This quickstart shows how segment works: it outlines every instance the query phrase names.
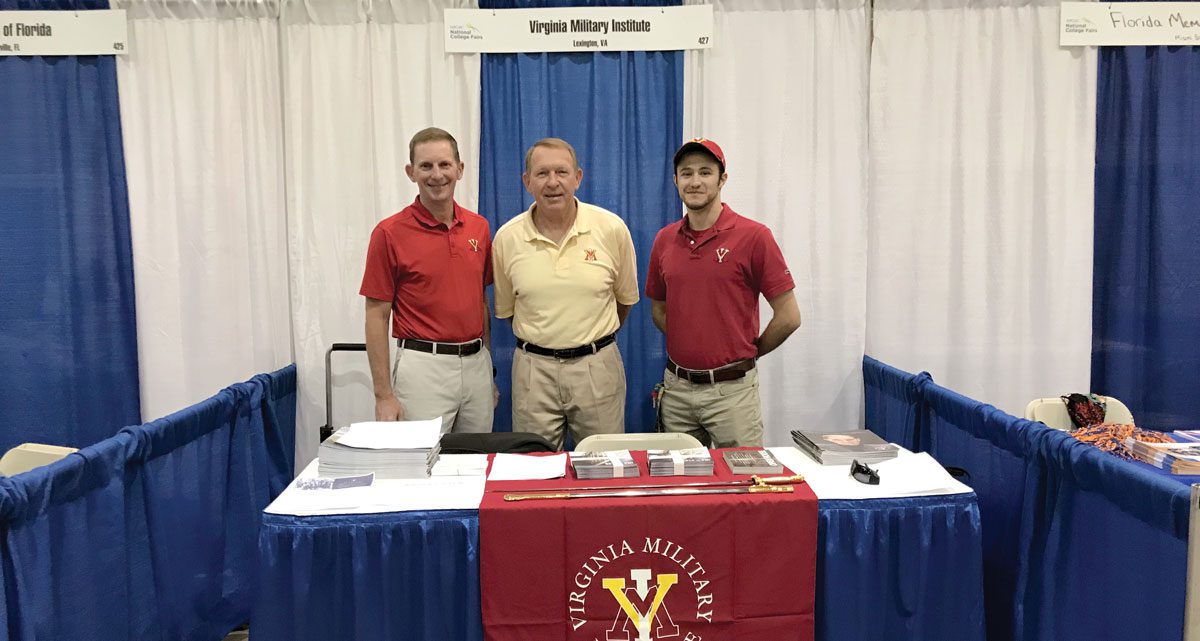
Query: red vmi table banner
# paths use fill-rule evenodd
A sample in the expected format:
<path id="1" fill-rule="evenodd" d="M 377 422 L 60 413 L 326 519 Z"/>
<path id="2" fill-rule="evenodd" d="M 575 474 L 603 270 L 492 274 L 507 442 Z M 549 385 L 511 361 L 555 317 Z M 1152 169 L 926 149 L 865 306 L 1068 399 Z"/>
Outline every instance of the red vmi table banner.
<path id="1" fill-rule="evenodd" d="M 713 451 L 715 477 L 648 477 L 645 452 L 634 452 L 642 474 L 638 478 L 578 481 L 568 469 L 568 478 L 553 481 L 489 482 L 480 510 L 481 568 L 481 604 L 486 641 L 811 641 L 814 636 L 814 602 L 818 501 L 806 484 L 797 484 L 793 493 L 532 500 L 506 503 L 502 491 L 538 487 L 622 486 L 650 483 L 681 483 L 749 478 L 730 474 L 718 451 Z"/>

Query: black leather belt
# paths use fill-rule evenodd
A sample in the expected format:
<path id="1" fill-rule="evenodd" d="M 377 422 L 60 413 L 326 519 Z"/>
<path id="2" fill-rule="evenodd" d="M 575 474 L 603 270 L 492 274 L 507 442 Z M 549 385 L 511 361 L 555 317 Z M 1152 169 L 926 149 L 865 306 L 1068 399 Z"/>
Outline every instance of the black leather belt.
<path id="1" fill-rule="evenodd" d="M 418 339 L 398 339 L 397 343 L 400 348 L 413 350 L 438 355 L 452 355 L 462 357 L 473 355 L 479 352 L 482 348 L 482 340 L 478 339 L 463 343 L 449 343 L 435 342 Z"/>
<path id="2" fill-rule="evenodd" d="M 749 371 L 755 369 L 756 363 L 754 359 L 746 359 L 717 369 L 709 370 L 691 370 L 680 367 L 672 361 L 668 359 L 667 369 L 676 376 L 697 384 L 710 384 L 740 379 L 746 376 Z"/>
<path id="3" fill-rule="evenodd" d="M 615 334 L 610 334 L 591 343 L 579 347 L 559 349 L 553 349 L 542 347 L 517 338 L 517 348 L 533 354 L 561 359 L 571 359 L 593 354 L 605 347 L 615 342 Z"/>

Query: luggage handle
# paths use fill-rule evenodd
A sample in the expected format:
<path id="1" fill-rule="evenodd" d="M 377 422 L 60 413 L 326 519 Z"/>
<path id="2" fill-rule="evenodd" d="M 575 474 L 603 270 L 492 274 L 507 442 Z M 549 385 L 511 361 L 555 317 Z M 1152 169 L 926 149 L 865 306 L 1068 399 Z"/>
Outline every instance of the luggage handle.
<path id="1" fill-rule="evenodd" d="M 333 433 L 332 422 L 332 382 L 331 365 L 333 351 L 351 351 L 366 352 L 366 343 L 333 343 L 326 353 L 325 358 L 325 376 L 326 424 L 320 428 L 319 438 L 322 443 Z"/>

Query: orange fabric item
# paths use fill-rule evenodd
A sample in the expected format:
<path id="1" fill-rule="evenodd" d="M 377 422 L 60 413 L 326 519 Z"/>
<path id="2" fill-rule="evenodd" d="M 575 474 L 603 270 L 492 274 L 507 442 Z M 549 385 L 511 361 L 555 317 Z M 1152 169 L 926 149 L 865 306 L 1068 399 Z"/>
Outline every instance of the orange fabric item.
<path id="1" fill-rule="evenodd" d="M 1104 423 L 1088 427 L 1078 429 L 1070 433 L 1078 440 L 1123 458 L 1131 459 L 1135 458 L 1127 452 L 1123 442 L 1129 437 L 1138 441 L 1160 443 L 1169 443 L 1174 441 L 1161 432 L 1141 429 L 1131 424 Z"/>

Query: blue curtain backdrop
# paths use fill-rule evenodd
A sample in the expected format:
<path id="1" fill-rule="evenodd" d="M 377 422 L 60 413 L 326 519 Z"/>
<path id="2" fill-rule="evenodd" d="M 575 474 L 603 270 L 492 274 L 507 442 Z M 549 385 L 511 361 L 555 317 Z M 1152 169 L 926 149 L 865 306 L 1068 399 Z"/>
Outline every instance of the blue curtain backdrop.
<path id="1" fill-rule="evenodd" d="M 681 205 L 672 182 L 671 156 L 682 140 L 683 53 L 675 52 L 641 52 L 521 54 L 486 54 L 483 61 L 481 111 L 480 210 L 495 230 L 533 203 L 520 180 L 526 148 L 547 135 L 563 138 L 575 146 L 584 175 L 577 197 L 619 214 L 630 228 L 637 253 L 639 289 L 644 289 L 646 267 L 654 237 L 661 228 L 681 215 Z M 651 321 L 649 303 L 642 297 L 617 336 L 627 373 L 626 431 L 653 431 L 654 413 L 649 400 L 652 387 L 661 379 L 666 357 L 662 337 Z M 497 431 L 511 430 L 511 360 L 515 342 L 507 321 L 493 321 L 494 359 L 502 392 L 495 425 Z M 553 6 L 651 6 L 676 5 L 680 2 L 547 2 L 528 0 L 482 0 L 480 8 L 527 8 Z"/>
<path id="2" fill-rule="evenodd" d="M 131 243 L 114 58 L 110 56 L 6 57 L 0 57 L 0 223 L 0 423 L 0 452 L 22 442 L 31 441 L 84 447 L 112 435 L 123 426 L 140 422 Z M 108 9 L 107 0 L 85 0 L 78 2 L 0 0 L 0 10 Z"/>
<path id="3" fill-rule="evenodd" d="M 1097 112 L 1092 390 L 1119 398 L 1129 406 L 1140 425 L 1163 429 L 1200 428 L 1200 396 L 1195 393 L 1195 379 L 1200 367 L 1200 254 L 1195 250 L 1200 231 L 1200 114 L 1195 97 L 1200 94 L 1200 47 L 1104 47 L 1100 51 Z"/>

